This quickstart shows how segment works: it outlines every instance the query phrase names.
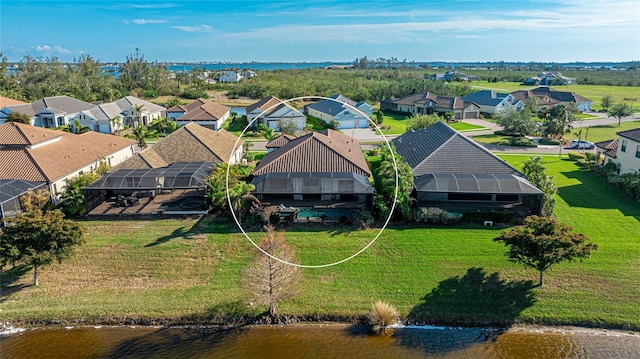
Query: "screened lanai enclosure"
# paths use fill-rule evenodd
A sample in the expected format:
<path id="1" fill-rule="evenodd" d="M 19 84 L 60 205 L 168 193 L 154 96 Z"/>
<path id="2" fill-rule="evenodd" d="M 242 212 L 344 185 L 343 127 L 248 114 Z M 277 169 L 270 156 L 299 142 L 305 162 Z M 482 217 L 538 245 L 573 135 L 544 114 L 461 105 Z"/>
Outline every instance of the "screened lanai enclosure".
<path id="1" fill-rule="evenodd" d="M 257 176 L 251 183 L 256 187 L 253 193 L 261 200 L 281 199 L 299 201 L 358 201 L 365 202 L 375 193 L 367 177 L 355 173 L 339 172 L 272 172 Z"/>
<path id="2" fill-rule="evenodd" d="M 139 213 L 144 214 L 181 214 L 206 213 L 205 198 L 207 186 L 206 180 L 212 171 L 212 162 L 177 162 L 165 167 L 149 169 L 121 169 L 107 173 L 97 181 L 84 188 L 85 204 L 88 212 L 93 215 L 106 214 Z"/>
<path id="3" fill-rule="evenodd" d="M 20 197 L 27 193 L 31 188 L 35 193 L 42 189 L 47 189 L 47 184 L 43 182 L 28 181 L 13 179 L 0 179 L 0 219 L 2 219 L 1 224 L 5 224 L 5 219 L 15 217 L 21 214 L 23 210 L 20 199 Z"/>
<path id="4" fill-rule="evenodd" d="M 457 207 L 459 211 L 470 211 L 489 210 L 499 208 L 513 208 L 518 205 L 530 214 L 540 215 L 544 193 L 523 178 L 517 175 L 509 174 L 436 173 L 419 176 L 414 179 L 418 207 Z"/>

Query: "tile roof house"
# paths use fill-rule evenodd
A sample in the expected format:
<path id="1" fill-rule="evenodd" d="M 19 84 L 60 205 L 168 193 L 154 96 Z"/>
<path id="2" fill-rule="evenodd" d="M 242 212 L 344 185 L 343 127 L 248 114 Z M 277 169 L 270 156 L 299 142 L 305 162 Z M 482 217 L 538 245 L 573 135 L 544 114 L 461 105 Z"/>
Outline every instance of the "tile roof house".
<path id="1" fill-rule="evenodd" d="M 191 123 L 196 123 L 201 126 L 203 126 L 216 131 L 222 128 L 222 124 L 230 117 L 230 108 L 206 99 L 200 98 L 186 105 L 177 105 L 172 107 L 167 110 L 167 117 L 173 120 L 179 125 L 185 125 Z"/>
<path id="2" fill-rule="evenodd" d="M 265 148 L 266 148 L 268 152 L 270 152 L 278 148 L 282 147 L 289 142 L 295 139 L 296 137 L 286 134 L 282 134 L 272 139 L 265 144 Z"/>
<path id="3" fill-rule="evenodd" d="M 330 201 L 348 201 L 365 202 L 370 199 L 374 192 L 369 181 L 371 173 L 363 154 L 358 141 L 354 138 L 337 131 L 327 129 L 321 132 L 312 132 L 296 138 L 289 141 L 282 146 L 265 155 L 253 172 L 254 178 L 252 182 L 256 188 L 254 193 L 259 199 L 280 198 L 298 201 L 309 201 L 313 200 Z"/>
<path id="4" fill-rule="evenodd" d="M 276 131 L 280 131 L 280 125 L 281 121 L 290 121 L 295 123 L 297 130 L 301 131 L 305 129 L 306 123 L 306 116 L 294 108 L 292 106 L 273 96 L 268 96 L 246 107 L 247 119 L 254 129 L 260 124 L 264 124 Z"/>
<path id="5" fill-rule="evenodd" d="M 96 132 L 107 133 L 114 133 L 118 130 L 121 130 L 126 125 L 131 126 L 135 126 L 138 120 L 142 126 L 148 126 L 152 121 L 165 116 L 166 109 L 162 106 L 131 96 L 126 96 L 116 101 L 95 106 L 90 109 L 82 111 L 73 117 L 72 121 L 78 120 L 82 126 L 87 126 Z M 118 118 L 117 122 L 111 120 Z"/>
<path id="6" fill-rule="evenodd" d="M 135 148 L 135 141 L 127 138 L 91 132 L 76 134 L 61 131 L 46 129 L 18 123 L 5 123 L 0 126 L 0 179 L 12 179 L 46 183 L 55 201 L 66 186 L 65 180 L 70 179 L 80 174 L 90 172 L 97 168 L 102 161 L 111 166 L 116 166 L 134 154 Z"/>
<path id="7" fill-rule="evenodd" d="M 413 115 L 438 113 L 439 114 L 450 112 L 454 113 L 454 119 L 478 118 L 480 113 L 480 107 L 476 104 L 472 102 L 466 101 L 459 97 L 440 96 L 430 92 L 419 92 L 401 98 L 387 99 L 381 101 L 380 106 L 381 110 L 389 110 Z"/>
<path id="8" fill-rule="evenodd" d="M 0 124 L 5 122 L 7 116 L 12 112 L 24 113 L 31 118 L 31 124 L 34 126 L 48 128 L 54 128 L 70 124 L 73 117 L 82 111 L 90 109 L 96 105 L 67 96 L 55 96 L 42 98 L 31 103 L 5 106 L 0 109 Z"/>
<path id="9" fill-rule="evenodd" d="M 323 99 L 315 103 L 305 106 L 306 112 L 309 116 L 316 117 L 329 124 L 335 121 L 338 123 L 337 129 L 368 128 L 373 109 L 372 106 L 363 101 L 357 102 L 337 93 L 327 99 Z"/>
<path id="10" fill-rule="evenodd" d="M 521 173 L 480 145 L 441 122 L 437 123 L 427 128 L 408 132 L 392 140 L 397 151 L 412 169 L 418 207 L 453 207 L 460 211 L 488 211 L 493 209 L 508 208 L 523 204 L 528 213 L 540 214 L 543 195 L 541 191 L 532 185 Z"/>
<path id="11" fill-rule="evenodd" d="M 591 107 L 592 101 L 582 96 L 572 92 L 558 91 L 546 86 L 540 86 L 530 90 L 517 90 L 510 93 L 517 99 L 527 103 L 529 98 L 536 98 L 539 110 L 552 107 L 559 104 L 563 104 L 566 105 L 570 103 L 574 103 L 579 111 L 590 111 Z"/>
<path id="12" fill-rule="evenodd" d="M 504 112 L 511 108 L 512 109 L 518 111 L 522 110 L 525 106 L 524 102 L 515 98 L 512 94 L 506 93 L 500 93 L 493 90 L 481 90 L 471 94 L 461 97 L 464 102 L 471 102 L 479 106 L 479 111 L 482 113 L 486 113 L 491 114 Z"/>
<path id="13" fill-rule="evenodd" d="M 640 172 L 640 128 L 632 129 L 616 133 L 619 137 L 615 139 L 596 143 L 597 149 L 597 158 L 603 158 L 603 164 L 611 162 L 617 164 L 619 174 Z"/>
<path id="14" fill-rule="evenodd" d="M 164 167 L 175 162 L 210 162 L 214 164 L 225 163 L 237 164 L 241 162 L 243 155 L 243 141 L 231 133 L 223 129 L 215 131 L 195 123 L 189 123 L 161 139 L 153 145 L 137 153 L 126 161 L 120 164 L 117 168 L 138 169 L 144 169 Z"/>
<path id="15" fill-rule="evenodd" d="M 0 109 L 4 108 L 6 106 L 19 105 L 26 104 L 26 102 L 25 102 L 2 96 L 0 96 Z"/>

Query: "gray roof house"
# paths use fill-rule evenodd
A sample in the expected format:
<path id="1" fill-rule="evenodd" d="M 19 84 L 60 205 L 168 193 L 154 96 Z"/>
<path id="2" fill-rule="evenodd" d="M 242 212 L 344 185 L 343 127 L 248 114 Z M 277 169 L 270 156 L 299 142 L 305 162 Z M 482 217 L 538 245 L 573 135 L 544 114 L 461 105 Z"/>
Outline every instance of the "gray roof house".
<path id="1" fill-rule="evenodd" d="M 479 106 L 481 113 L 486 113 L 491 114 L 504 112 L 511 108 L 518 111 L 525 107 L 525 102 L 515 98 L 511 93 L 500 93 L 493 90 L 482 90 L 462 97 L 462 100 L 466 102 L 472 102 Z"/>
<path id="2" fill-rule="evenodd" d="M 310 205 L 311 201 L 350 202 L 355 208 L 366 204 L 371 199 L 374 191 L 369 181 L 370 171 L 357 139 L 337 131 L 327 129 L 321 132 L 312 132 L 294 139 L 282 141 L 282 146 L 266 154 L 254 170 L 252 183 L 256 187 L 254 194 L 261 200 L 291 200 Z"/>
<path id="3" fill-rule="evenodd" d="M 446 208 L 451 212 L 485 211 L 511 209 L 515 210 L 522 215 L 540 214 L 543 195 L 541 191 L 530 183 L 521 173 L 480 145 L 441 122 L 437 123 L 427 128 L 408 132 L 392 140 L 399 155 L 403 157 L 412 169 L 418 207 L 433 207 Z"/>
<path id="4" fill-rule="evenodd" d="M 164 116 L 166 109 L 162 106 L 131 96 L 127 96 L 115 101 L 95 106 L 87 110 L 82 111 L 73 117 L 72 120 L 78 119 L 81 125 L 89 127 L 94 131 L 104 133 L 113 133 L 124 128 L 124 125 L 131 125 L 138 117 L 141 124 L 147 126 L 154 120 Z M 112 119 L 118 119 L 118 121 L 112 121 Z M 137 113 L 138 108 L 140 113 Z"/>
<path id="5" fill-rule="evenodd" d="M 80 112 L 86 110 L 92 109 L 95 105 L 67 96 L 54 96 L 52 97 L 45 97 L 28 104 L 11 105 L 3 107 L 0 111 L 0 124 L 4 123 L 8 115 L 12 112 L 17 112 L 25 114 L 31 118 L 31 125 L 39 127 L 52 128 L 70 124 L 72 118 Z"/>
<path id="6" fill-rule="evenodd" d="M 289 121 L 294 123 L 299 131 L 304 130 L 306 125 L 306 116 L 288 103 L 286 103 L 274 96 L 268 96 L 246 107 L 247 120 L 251 123 L 254 128 L 258 126 L 258 124 L 264 124 L 276 131 L 280 131 L 280 125 L 281 121 Z"/>
<path id="7" fill-rule="evenodd" d="M 438 113 L 441 114 L 449 112 L 454 113 L 454 119 L 479 118 L 480 107 L 476 104 L 472 102 L 466 101 L 459 97 L 444 96 L 440 96 L 430 92 L 419 92 L 401 98 L 391 99 L 386 99 L 380 102 L 380 106 L 381 110 L 389 110 L 413 115 Z"/>
<path id="8" fill-rule="evenodd" d="M 327 123 L 334 121 L 338 123 L 337 129 L 368 128 L 373 109 L 371 105 L 363 101 L 357 102 L 337 93 L 327 99 L 323 99 L 315 103 L 306 106 L 306 114 L 320 119 Z"/>

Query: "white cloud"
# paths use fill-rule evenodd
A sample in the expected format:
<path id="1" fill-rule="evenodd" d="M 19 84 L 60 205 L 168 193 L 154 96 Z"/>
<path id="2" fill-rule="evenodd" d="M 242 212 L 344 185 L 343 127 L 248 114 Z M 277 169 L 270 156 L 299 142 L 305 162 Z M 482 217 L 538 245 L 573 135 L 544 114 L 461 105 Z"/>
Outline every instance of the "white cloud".
<path id="1" fill-rule="evenodd" d="M 69 50 L 58 45 L 56 45 L 52 47 L 48 45 L 44 45 L 42 46 L 38 45 L 35 47 L 36 51 L 41 52 L 47 54 L 54 54 L 65 55 L 73 53 Z"/>
<path id="2" fill-rule="evenodd" d="M 158 19 L 136 19 L 131 21 L 135 24 L 141 25 L 148 24 L 155 24 L 166 23 L 167 21 L 168 20 Z"/>
<path id="3" fill-rule="evenodd" d="M 206 32 L 212 32 L 213 28 L 209 25 L 197 25 L 195 26 L 171 26 L 174 28 L 181 31 L 190 32 L 201 32 L 199 33 Z"/>

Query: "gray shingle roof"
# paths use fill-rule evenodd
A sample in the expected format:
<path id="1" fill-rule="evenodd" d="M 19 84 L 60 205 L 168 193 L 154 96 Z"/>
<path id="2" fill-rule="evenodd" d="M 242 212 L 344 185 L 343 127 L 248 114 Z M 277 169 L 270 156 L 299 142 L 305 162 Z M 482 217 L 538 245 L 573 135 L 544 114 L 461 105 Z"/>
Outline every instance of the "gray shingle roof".
<path id="1" fill-rule="evenodd" d="M 499 104 L 509 95 L 506 93 L 499 93 L 492 90 L 482 90 L 462 97 L 463 100 L 469 102 L 473 102 L 479 105 L 491 106 L 495 106 Z"/>
<path id="2" fill-rule="evenodd" d="M 307 107 L 323 113 L 330 114 L 328 115 L 334 116 L 346 109 L 354 110 L 350 106 L 357 108 L 360 103 L 358 103 L 340 94 L 337 94 L 329 97 L 337 101 L 323 99 L 313 104 L 308 105 Z M 350 105 L 348 106 L 342 103 Z"/>
<path id="3" fill-rule="evenodd" d="M 442 122 L 438 122 L 427 128 L 416 131 L 410 131 L 392 140 L 398 152 L 412 168 L 415 176 L 431 173 L 465 173 L 488 174 L 510 174 L 521 175 L 518 171 L 483 147 L 465 136 L 457 132 Z"/>
<path id="4" fill-rule="evenodd" d="M 634 129 L 618 132 L 617 134 L 620 136 L 640 142 L 640 128 L 636 128 L 638 129 Z"/>

